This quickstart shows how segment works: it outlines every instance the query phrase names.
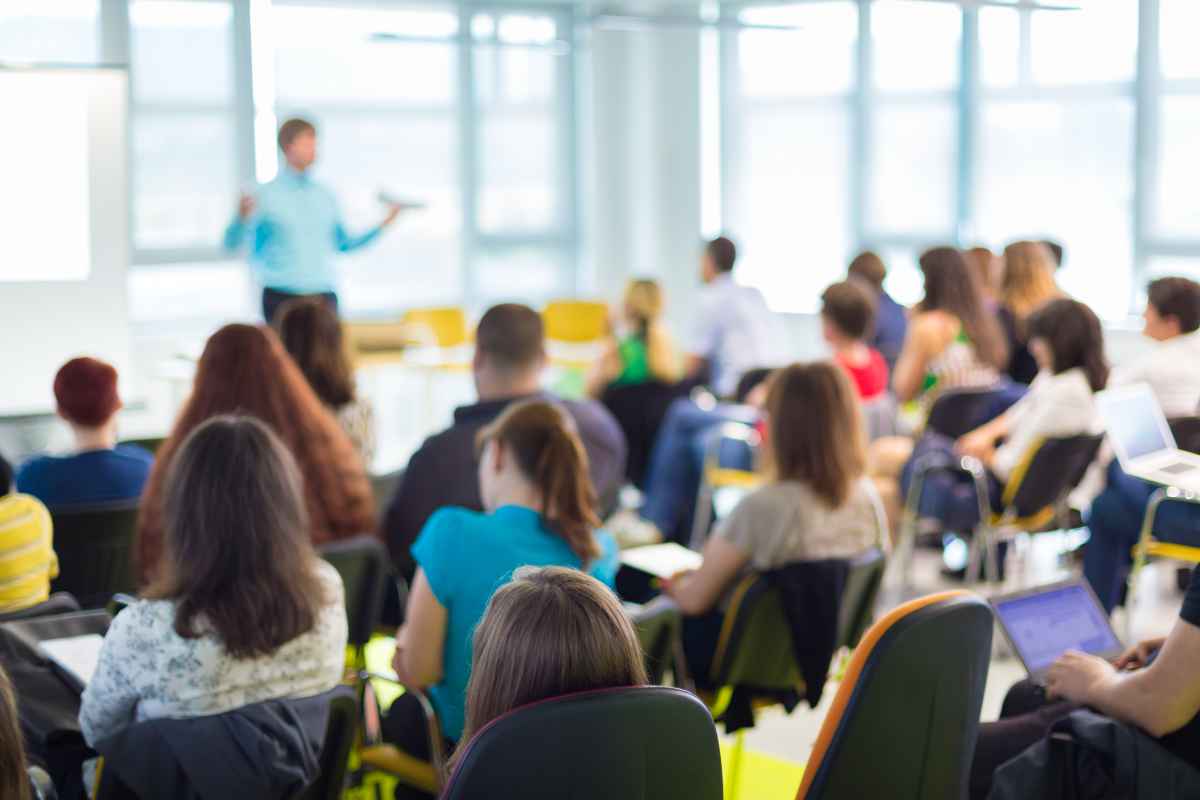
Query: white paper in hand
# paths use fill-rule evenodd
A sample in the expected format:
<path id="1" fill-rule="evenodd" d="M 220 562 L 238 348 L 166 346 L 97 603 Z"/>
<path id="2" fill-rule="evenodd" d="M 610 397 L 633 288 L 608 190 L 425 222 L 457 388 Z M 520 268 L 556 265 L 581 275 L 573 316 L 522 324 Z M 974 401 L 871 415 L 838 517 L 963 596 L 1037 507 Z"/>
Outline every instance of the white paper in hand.
<path id="1" fill-rule="evenodd" d="M 670 578 L 681 572 L 698 569 L 703 561 L 701 554 L 675 543 L 666 543 L 629 549 L 621 552 L 621 563 L 660 578 Z"/>
<path id="2" fill-rule="evenodd" d="M 89 683 L 97 668 L 103 637 L 98 634 L 88 634 L 78 636 L 40 641 L 39 646 L 52 661 L 75 677 L 85 686 Z"/>

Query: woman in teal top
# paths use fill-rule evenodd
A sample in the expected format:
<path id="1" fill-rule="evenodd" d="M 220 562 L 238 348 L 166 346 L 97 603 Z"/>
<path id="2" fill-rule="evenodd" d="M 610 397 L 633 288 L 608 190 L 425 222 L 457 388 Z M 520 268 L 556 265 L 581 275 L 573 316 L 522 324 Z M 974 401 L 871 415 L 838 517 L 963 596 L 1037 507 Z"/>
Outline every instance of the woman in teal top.
<path id="1" fill-rule="evenodd" d="M 459 508 L 442 508 L 430 518 L 411 550 L 418 567 L 409 597 L 404 625 L 399 629 L 393 667 L 404 685 L 427 690 L 437 712 L 443 736 L 457 741 L 463 730 L 466 686 L 471 672 L 473 633 L 493 593 L 521 566 L 559 566 L 583 569 L 612 587 L 617 567 L 616 546 L 608 535 L 594 533 L 599 523 L 593 509 L 586 455 L 569 419 L 553 404 L 537 401 L 514 405 L 480 434 L 480 489 L 486 514 Z M 425 727 L 411 697 L 397 700 L 384 723 L 385 737 L 417 757 L 428 758 L 427 746 L 421 747 Z"/>

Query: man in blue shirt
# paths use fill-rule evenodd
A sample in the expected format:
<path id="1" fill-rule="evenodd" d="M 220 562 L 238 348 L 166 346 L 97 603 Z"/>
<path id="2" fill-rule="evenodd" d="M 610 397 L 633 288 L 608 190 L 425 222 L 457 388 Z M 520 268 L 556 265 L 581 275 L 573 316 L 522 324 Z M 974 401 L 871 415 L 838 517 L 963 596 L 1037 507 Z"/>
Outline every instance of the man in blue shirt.
<path id="1" fill-rule="evenodd" d="M 286 162 L 276 179 L 260 187 L 257 196 L 244 195 L 240 198 L 237 215 L 224 234 L 224 248 L 234 250 L 249 242 L 251 266 L 263 288 L 263 318 L 270 323 L 278 306 L 297 296 L 321 295 L 336 309 L 334 262 L 336 253 L 350 252 L 370 243 L 397 218 L 404 206 L 392 204 L 383 220 L 375 227 L 358 236 L 351 236 L 343 226 L 333 194 L 311 178 L 309 171 L 316 158 L 316 128 L 303 119 L 289 119 L 280 128 L 277 140 Z"/>
<path id="2" fill-rule="evenodd" d="M 907 331 L 907 314 L 904 308 L 888 295 L 884 288 L 886 268 L 881 258 L 873 252 L 865 251 L 854 258 L 848 269 L 848 277 L 862 281 L 875 293 L 877 300 L 874 335 L 868 343 L 883 356 L 888 365 L 890 375 L 893 371 L 903 346 Z"/>
<path id="3" fill-rule="evenodd" d="M 122 405 L 117 390 L 117 372 L 110 364 L 87 357 L 73 359 L 63 366 L 56 375 L 54 385 L 58 414 L 70 425 L 75 441 L 75 451 L 67 455 L 47 455 L 33 458 L 22 466 L 16 476 L 16 491 L 36 497 L 51 509 L 100 503 L 135 500 L 141 495 L 153 463 L 153 456 L 138 447 L 117 444 L 116 415 Z"/>

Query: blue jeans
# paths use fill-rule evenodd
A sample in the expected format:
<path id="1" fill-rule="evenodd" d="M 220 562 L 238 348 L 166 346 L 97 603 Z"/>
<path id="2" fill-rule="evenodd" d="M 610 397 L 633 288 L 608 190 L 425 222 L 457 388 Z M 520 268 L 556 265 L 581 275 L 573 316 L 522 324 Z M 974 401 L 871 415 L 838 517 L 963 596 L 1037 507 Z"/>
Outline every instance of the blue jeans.
<path id="1" fill-rule="evenodd" d="M 919 516 L 940 520 L 946 529 L 965 535 L 972 533 L 980 521 L 979 503 L 973 479 L 959 472 L 935 470 L 926 474 L 919 505 Z M 927 459 L 949 466 L 957 464 L 959 459 L 954 450 L 955 440 L 935 432 L 927 432 L 917 442 L 911 457 L 904 467 L 901 476 L 902 497 L 906 502 L 918 462 Z M 1003 487 L 997 478 L 988 471 L 987 475 L 989 499 L 993 510 L 999 510 Z"/>
<path id="2" fill-rule="evenodd" d="M 1123 589 L 1132 561 L 1131 549 L 1137 544 L 1150 498 L 1158 487 L 1123 472 L 1118 462 L 1113 461 L 1109 468 L 1106 488 L 1093 502 L 1087 520 L 1090 536 L 1084 558 L 1084 574 L 1105 610 L 1110 613 L 1121 599 Z M 1167 501 L 1159 506 L 1155 521 L 1155 535 L 1163 540 L 1200 545 L 1200 505 Z"/>
<path id="3" fill-rule="evenodd" d="M 721 424 L 728 421 L 752 422 L 755 414 L 744 407 L 722 405 L 710 410 L 702 409 L 689 399 L 680 399 L 671 404 L 652 448 L 647 474 L 645 498 L 640 513 L 643 518 L 655 524 L 667 540 L 688 544 L 703 468 L 705 455 Z M 720 453 L 722 464 L 733 468 L 746 469 L 752 468 L 752 455 L 733 442 Z"/>

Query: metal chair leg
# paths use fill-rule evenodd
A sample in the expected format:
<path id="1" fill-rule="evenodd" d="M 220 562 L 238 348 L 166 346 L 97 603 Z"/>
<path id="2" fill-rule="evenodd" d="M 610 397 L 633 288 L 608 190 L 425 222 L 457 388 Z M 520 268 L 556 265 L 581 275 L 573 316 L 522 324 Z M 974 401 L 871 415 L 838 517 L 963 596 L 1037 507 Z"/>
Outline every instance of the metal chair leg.
<path id="1" fill-rule="evenodd" d="M 725 800 L 737 800 L 740 793 L 740 779 L 745 740 L 745 729 L 736 732 L 734 746 L 730 754 L 730 766 L 726 779 Z"/>

